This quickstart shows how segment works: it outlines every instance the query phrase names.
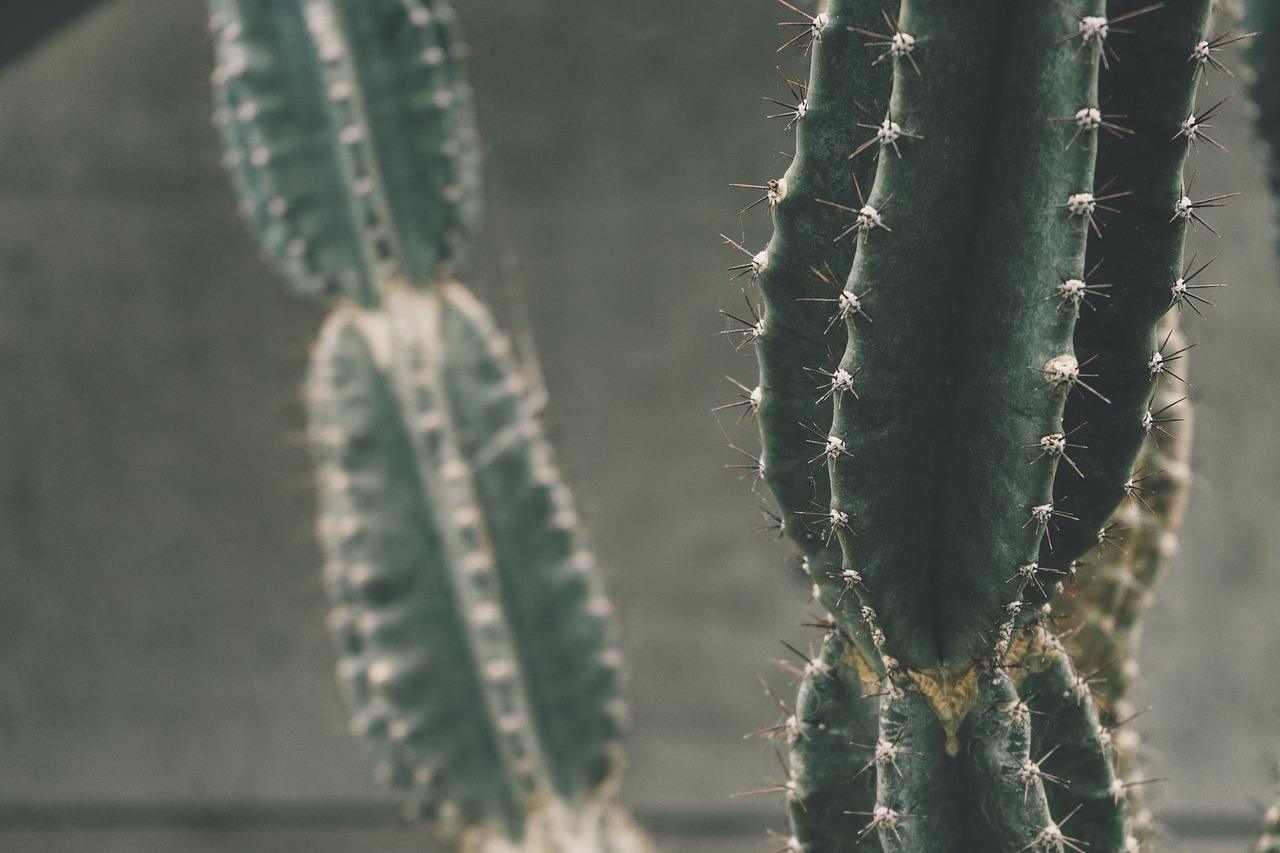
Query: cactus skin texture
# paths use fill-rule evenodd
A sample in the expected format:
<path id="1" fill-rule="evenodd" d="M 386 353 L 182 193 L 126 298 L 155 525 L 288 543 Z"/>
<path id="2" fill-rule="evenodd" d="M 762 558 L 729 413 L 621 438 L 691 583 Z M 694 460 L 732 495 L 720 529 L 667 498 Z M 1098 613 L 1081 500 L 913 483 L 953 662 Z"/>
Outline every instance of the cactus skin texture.
<path id="1" fill-rule="evenodd" d="M 478 223 L 480 210 L 480 168 L 470 90 L 462 64 L 465 52 L 453 10 L 440 0 L 211 0 L 217 63 L 214 75 L 216 114 L 226 149 L 226 163 L 241 197 L 244 218 L 295 291 L 305 297 L 329 300 L 342 296 L 368 308 L 379 304 L 379 283 L 397 275 L 420 287 L 430 284 L 440 267 L 458 263 Z"/>
<path id="2" fill-rule="evenodd" d="M 211 0 L 217 55 L 215 97 L 230 170 L 251 228 L 296 292 L 331 307 L 313 355 L 306 391 L 320 491 L 319 533 L 326 553 L 325 585 L 333 605 L 329 624 L 339 654 L 338 679 L 354 712 L 353 730 L 372 751 L 380 778 L 403 795 L 408 813 L 424 817 L 467 850 L 494 853 L 645 853 L 650 843 L 613 802 L 626 711 L 621 696 L 621 657 L 600 577 L 535 412 L 538 398 L 485 308 L 450 276 L 479 220 L 479 159 L 462 43 L 453 10 L 441 0 Z"/>
<path id="3" fill-rule="evenodd" d="M 758 286 L 762 315 L 747 335 L 760 359 L 760 384 L 749 401 L 761 431 L 762 473 L 829 617 L 818 658 L 804 671 L 795 715 L 774 729 L 790 746 L 788 851 L 878 850 L 935 853 L 1143 849 L 1127 805 L 1136 779 L 1118 776 L 1129 732 L 1112 735 L 1125 705 L 1089 648 L 1077 664 L 1049 624 L 1051 597 L 1092 568 L 1079 559 L 1115 532 L 1109 521 L 1151 506 L 1133 533 L 1141 574 L 1152 581 L 1183 509 L 1189 432 L 1177 387 L 1183 346 L 1172 317 L 1199 304 L 1182 250 L 1187 227 L 1209 227 L 1207 209 L 1225 201 L 1196 194 L 1185 169 L 1189 154 L 1214 150 L 1195 119 L 1206 111 L 1209 0 L 1043 2 L 915 0 L 870 5 L 829 0 L 814 14 L 783 4 L 808 21 L 809 88 L 790 81 L 802 102 L 787 119 L 797 132 L 795 165 L 766 194 L 775 232 L 766 249 L 737 267 Z M 1114 612 L 1097 618 L 1131 632 L 1141 590 L 1094 603 L 1087 587 L 1074 600 Z M 861 50 L 861 74 L 833 53 Z M 832 28 L 839 15 L 860 16 L 843 33 Z M 845 732 L 843 748 L 826 742 L 827 730 Z M 816 468 L 828 466 L 829 504 Z M 861 685 L 861 698 L 833 702 Z"/>

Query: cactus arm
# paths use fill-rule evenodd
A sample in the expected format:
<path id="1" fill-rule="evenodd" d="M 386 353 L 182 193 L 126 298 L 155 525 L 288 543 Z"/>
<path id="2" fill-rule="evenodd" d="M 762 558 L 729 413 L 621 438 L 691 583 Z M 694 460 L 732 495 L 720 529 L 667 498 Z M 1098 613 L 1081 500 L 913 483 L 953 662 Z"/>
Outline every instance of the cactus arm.
<path id="1" fill-rule="evenodd" d="M 340 294 L 362 305 L 375 304 L 374 283 L 364 254 L 358 229 L 347 212 L 347 186 L 333 139 L 337 136 L 322 94 L 321 73 L 300 7 L 292 0 L 273 0 L 257 3 L 234 0 L 210 0 L 217 62 L 214 73 L 215 122 L 220 128 L 226 152 L 223 158 L 239 193 L 245 221 L 296 293 L 307 298 L 331 298 Z"/>
<path id="2" fill-rule="evenodd" d="M 824 853 L 848 850 L 878 853 L 882 849 L 878 832 L 863 832 L 875 807 L 878 764 L 889 763 L 891 753 L 882 748 L 877 759 L 879 697 L 865 694 L 865 677 L 876 690 L 873 665 L 852 642 L 835 632 L 825 637 L 818 665 L 806 673 L 800 687 L 793 719 L 786 722 L 783 730 L 790 741 L 791 786 L 788 807 L 794 853 Z"/>
<path id="3" fill-rule="evenodd" d="M 1092 96 L 1097 53 L 1065 42 L 1076 22 L 1062 6 L 1032 11 L 1028 4 L 952 4 L 919 0 L 903 3 L 901 29 L 917 37 L 920 71 L 899 61 L 890 108 L 895 119 L 925 138 L 912 157 L 882 158 L 869 202 L 893 231 L 873 227 L 863 235 L 848 286 L 854 291 L 875 288 L 868 308 L 886 321 L 852 325 L 843 368 L 858 379 L 857 397 L 844 393 L 836 402 L 836 431 L 850 451 L 832 462 L 833 503 L 852 519 L 839 536 L 849 564 L 865 566 L 865 600 L 876 609 L 887 639 L 885 651 L 912 668 L 961 672 L 992 649 L 1004 606 L 1019 594 L 1019 566 L 1033 561 L 1040 531 L 1030 521 L 1031 509 L 1048 490 L 1052 465 L 1029 466 L 1023 437 L 1048 433 L 1067 388 L 1048 386 L 1043 370 L 1047 359 L 1070 353 L 1044 334 L 1069 336 L 1069 320 L 1044 294 L 1052 293 L 1054 269 L 1075 269 L 1087 225 L 1062 208 L 1069 191 L 1089 184 L 1087 152 L 1069 153 L 1071 168 L 1049 170 L 1017 153 L 1025 148 L 1060 159 L 1072 130 L 1050 120 L 1070 104 L 1072 113 Z M 1018 329 L 1008 304 L 1030 310 L 1039 338 Z M 971 425 L 965 411 L 983 408 L 973 395 L 999 412 L 990 422 Z M 1037 103 L 1031 117 L 1003 109 L 1039 95 L 1054 106 Z M 1026 221 L 1037 239 L 1017 240 Z M 927 531 L 927 535 L 900 536 L 906 530 Z"/>
<path id="4" fill-rule="evenodd" d="M 1102 238 L 1091 241 L 1087 266 L 1109 283 L 1108 298 L 1093 300 L 1092 310 L 1083 311 L 1075 333 L 1075 348 L 1096 378 L 1092 381 L 1109 403 L 1091 395 L 1074 396 L 1067 406 L 1065 426 L 1080 447 L 1071 453 L 1083 477 L 1070 466 L 1059 466 L 1054 488 L 1055 499 L 1076 518 L 1064 518 L 1042 551 L 1042 563 L 1064 567 L 1096 545 L 1098 532 L 1121 501 L 1147 432 L 1142 424 L 1160 374 L 1150 369 L 1153 355 L 1175 351 L 1155 335 L 1157 322 L 1173 305 L 1171 286 L 1184 275 L 1183 246 L 1187 220 L 1174 215 L 1176 202 L 1187 193 L 1184 167 L 1190 146 L 1178 128 L 1195 109 L 1200 67 L 1191 57 L 1207 28 L 1212 0 L 1178 0 L 1134 19 L 1133 33 L 1120 42 L 1122 60 L 1102 77 L 1101 96 L 1107 111 L 1126 116 L 1118 120 L 1134 132 L 1120 138 L 1104 135 L 1100 141 L 1097 170 L 1099 178 L 1133 194 L 1122 200 L 1122 212 L 1107 219 Z M 1135 11 L 1147 5 L 1139 0 L 1112 0 L 1108 10 L 1114 16 Z"/>
<path id="5" fill-rule="evenodd" d="M 889 689 L 881 697 L 879 740 L 898 746 L 899 754 L 896 765 L 879 768 L 877 783 L 877 799 L 872 816 L 865 817 L 869 826 L 876 819 L 875 810 L 891 810 L 901 817 L 877 828 L 885 853 L 908 853 L 912 851 L 936 851 L 940 853 L 960 853 L 967 838 L 965 807 L 959 796 L 961 773 L 956 761 L 947 754 L 945 732 L 924 696 L 917 692 Z"/>
<path id="6" fill-rule="evenodd" d="M 465 72 L 466 49 L 454 10 L 442 0 L 308 0 L 310 9 L 328 7 L 334 23 L 334 33 L 347 44 L 348 64 L 330 84 L 350 79 L 359 83 L 352 97 L 353 116 L 367 136 L 367 146 L 352 150 L 355 182 L 366 169 L 378 178 L 370 195 L 383 219 L 387 243 L 402 274 L 419 287 L 431 282 L 442 265 L 448 270 L 460 260 L 480 218 L 480 167 L 471 91 Z M 362 169 L 358 157 L 367 158 L 368 165 Z"/>
<path id="7" fill-rule="evenodd" d="M 479 216 L 479 169 L 469 91 L 458 68 L 462 50 L 449 7 L 438 0 L 380 0 L 363 4 L 345 0 L 212 0 L 218 60 L 214 81 L 227 162 L 242 197 L 248 223 L 298 294 L 327 300 L 340 295 L 368 308 L 378 304 L 380 282 L 398 273 L 421 287 L 431 282 L 438 266 L 457 261 Z"/>
<path id="8" fill-rule="evenodd" d="M 1069 833 L 1087 850 L 1124 851 L 1128 838 L 1126 795 L 1117 778 L 1110 749 L 1104 746 L 1100 736 L 1103 731 L 1088 684 L 1081 681 L 1068 656 L 1055 642 L 1045 667 L 1029 675 L 1021 686 L 1039 748 L 1046 753 L 1041 764 L 1043 773 L 1062 781 L 1044 786 L 1052 812 L 1061 819 L 1071 814 Z"/>
<path id="9" fill-rule="evenodd" d="M 856 241 L 852 236 L 834 240 L 847 226 L 847 213 L 819 200 L 851 202 L 856 182 L 868 188 L 874 175 L 875 150 L 850 157 L 859 139 L 875 134 L 858 124 L 874 122 L 874 113 L 864 115 L 855 106 L 859 102 L 873 108 L 888 101 L 890 74 L 888 64 L 873 67 L 864 37 L 851 30 L 883 28 L 882 3 L 875 0 L 831 0 L 822 18 L 815 16 L 805 114 L 796 124 L 796 156 L 781 180 L 779 197 L 771 206 L 774 230 L 756 277 L 765 319 L 765 333 L 754 342 L 760 368 L 761 395 L 757 415 L 761 436 L 763 476 L 784 519 L 784 530 L 807 558 L 820 601 L 831 613 L 843 613 L 842 625 L 854 638 L 867 635 L 858 615 L 858 600 L 840 578 L 842 555 L 839 545 L 825 535 L 822 520 L 806 513 L 822 513 L 830 505 L 830 487 L 813 440 L 826 435 L 832 420 L 832 400 L 820 387 L 825 373 L 833 369 L 833 354 L 843 351 L 846 335 L 843 322 L 832 322 L 840 310 L 841 293 L 818 274 L 841 286 L 854 256 Z"/>
<path id="10" fill-rule="evenodd" d="M 496 724 L 495 683 L 486 684 L 474 642 L 475 614 L 459 604 L 459 578 L 444 568 L 457 563 L 444 529 L 450 509 L 421 483 L 415 439 L 405 423 L 400 398 L 385 365 L 386 321 L 347 310 L 331 316 L 316 347 L 307 392 L 316 454 L 322 483 L 320 532 L 330 561 L 325 576 L 335 606 L 330 622 L 340 655 L 339 675 L 356 713 L 354 727 L 378 757 L 382 780 L 408 793 L 411 808 L 453 830 L 479 822 L 517 839 L 523 832 L 522 808 L 525 797 Z"/>
<path id="11" fill-rule="evenodd" d="M 1038 759 L 1031 753 L 1032 739 L 1028 715 L 1019 713 L 1018 694 L 1010 677 L 999 671 L 979 677 L 975 710 L 966 724 L 968 744 L 962 755 L 964 781 L 958 792 L 969 822 L 969 842 L 959 850 L 1015 851 L 1034 848 L 1038 838 L 1047 827 L 1055 826 L 1046 797 L 1046 785 L 1040 773 L 1028 770 Z"/>

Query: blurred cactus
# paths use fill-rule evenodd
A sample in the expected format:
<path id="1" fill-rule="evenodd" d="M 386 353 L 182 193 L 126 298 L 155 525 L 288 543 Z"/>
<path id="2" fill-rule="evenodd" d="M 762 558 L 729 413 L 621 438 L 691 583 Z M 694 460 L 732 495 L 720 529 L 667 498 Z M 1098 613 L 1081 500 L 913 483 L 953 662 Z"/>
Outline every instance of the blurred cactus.
<path id="1" fill-rule="evenodd" d="M 740 266 L 760 293 L 743 333 L 758 355 L 761 379 L 749 400 L 761 429 L 761 467 L 792 541 L 800 545 L 819 601 L 830 614 L 820 657 L 806 669 L 794 720 L 778 729 L 791 746 L 789 851 L 1141 850 L 1146 832 L 1127 815 L 1126 796 L 1140 779 L 1117 775 L 1115 726 L 1123 721 L 1123 684 L 1104 655 L 1125 652 L 1161 559 L 1170 549 L 1185 497 L 1189 427 L 1178 393 L 1186 345 L 1162 317 L 1207 305 L 1205 263 L 1183 261 L 1183 236 L 1230 196 L 1199 197 L 1184 167 L 1189 154 L 1221 148 L 1207 134 L 1218 100 L 1207 94 L 1233 35 L 1209 36 L 1210 1 L 1079 0 L 1043 3 L 831 0 L 812 14 L 784 0 L 809 61 L 808 76 L 783 71 L 794 102 L 783 115 L 796 133 L 796 154 L 785 174 L 758 184 L 775 229 L 768 245 Z M 1128 518 L 1126 559 L 1086 565 L 1085 555 L 1118 536 L 1112 513 Z M 880 697 L 877 724 L 859 699 L 833 709 L 827 696 L 852 687 Z M 874 733 L 830 747 L 828 727 L 850 728 L 842 714 Z M 1067 621 L 1057 622 L 1048 601 L 1066 586 L 1074 590 Z M 827 805 L 838 790 L 844 810 Z"/>
<path id="2" fill-rule="evenodd" d="M 332 308 L 313 355 L 306 392 L 320 491 L 320 535 L 329 560 L 325 573 L 340 681 L 354 713 L 353 730 L 371 748 L 382 781 L 404 793 L 408 813 L 425 817 L 468 850 L 639 853 L 649 844 L 613 801 L 626 713 L 620 694 L 621 655 L 594 561 L 536 418 L 537 398 L 485 308 L 450 276 L 478 223 L 479 156 L 455 13 L 441 0 L 211 0 L 218 59 L 214 82 L 227 160 L 251 228 L 298 294 L 324 300 Z"/>

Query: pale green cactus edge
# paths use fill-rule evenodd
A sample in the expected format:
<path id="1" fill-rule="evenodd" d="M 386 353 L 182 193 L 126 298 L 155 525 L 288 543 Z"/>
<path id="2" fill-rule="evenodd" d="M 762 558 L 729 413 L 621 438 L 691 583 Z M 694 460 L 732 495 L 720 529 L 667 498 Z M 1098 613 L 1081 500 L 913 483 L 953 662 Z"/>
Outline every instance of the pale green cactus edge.
<path id="1" fill-rule="evenodd" d="M 451 277 L 479 220 L 479 160 L 461 37 L 453 10 L 443 0 L 211 0 L 218 63 L 212 79 L 227 160 L 249 226 L 298 294 L 322 300 L 331 310 L 313 355 L 306 393 L 320 489 L 320 537 L 328 558 L 324 583 L 333 604 L 329 625 L 339 652 L 339 679 L 354 713 L 353 730 L 371 748 L 381 780 L 403 793 L 408 813 L 424 817 L 470 851 L 641 853 L 649 842 L 614 803 L 626 710 L 621 697 L 621 653 L 596 565 L 536 417 L 538 398 L 485 308 Z"/>

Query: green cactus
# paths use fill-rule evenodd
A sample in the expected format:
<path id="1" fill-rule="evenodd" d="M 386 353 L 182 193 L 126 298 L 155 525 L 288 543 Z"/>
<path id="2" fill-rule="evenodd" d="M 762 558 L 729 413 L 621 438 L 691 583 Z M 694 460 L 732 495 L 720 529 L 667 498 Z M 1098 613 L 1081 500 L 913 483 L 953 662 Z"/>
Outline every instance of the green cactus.
<path id="1" fill-rule="evenodd" d="M 1202 126 L 1214 108 L 1197 89 L 1217 60 L 1207 34 L 1210 0 L 1158 4 L 1132 0 L 956 4 L 935 0 L 867 5 L 834 1 L 809 18 L 810 82 L 790 120 L 797 132 L 795 165 L 768 191 L 775 236 L 750 263 L 764 312 L 747 331 L 760 360 L 759 417 L 764 477 L 811 571 L 817 596 L 844 637 L 870 639 L 869 694 L 881 692 L 878 744 L 892 744 L 893 763 L 846 747 L 848 766 L 876 765 L 875 795 L 830 775 L 827 794 L 813 788 L 805 729 L 788 730 L 794 768 L 791 850 L 841 849 L 876 833 L 883 850 L 1138 850 L 1111 734 L 1115 708 L 1095 709 L 1093 660 L 1075 669 L 1054 633 L 1037 625 L 1087 552 L 1097 546 L 1116 507 L 1154 487 L 1139 466 L 1142 446 L 1165 433 L 1169 387 L 1179 382 L 1182 345 L 1156 325 L 1172 308 L 1200 307 L 1203 282 L 1181 257 L 1185 230 L 1228 197 L 1200 198 L 1183 168 L 1189 152 L 1215 147 Z M 849 656 L 825 653 L 800 686 L 802 698 L 858 682 Z M 842 789 L 845 814 L 802 808 Z M 832 67 L 844 73 L 845 89 L 826 88 Z M 849 812 L 864 817 L 858 835 L 849 837 Z M 861 74 L 844 63 L 860 51 Z M 888 97 L 880 66 L 893 69 Z M 826 128 L 847 134 L 833 144 Z M 830 503 L 820 469 L 829 471 Z"/>
<path id="2" fill-rule="evenodd" d="M 320 491 L 320 535 L 329 560 L 325 573 L 341 685 L 355 714 L 353 729 L 371 748 L 382 780 L 403 793 L 409 813 L 424 816 L 469 850 L 640 852 L 649 844 L 613 801 L 625 715 L 620 689 L 621 656 L 595 564 L 536 417 L 537 397 L 483 305 L 449 277 L 478 221 L 479 161 L 461 41 L 453 11 L 438 0 L 212 0 L 219 63 L 213 79 L 228 161 L 249 224 L 297 293 L 326 301 L 332 309 L 313 354 L 307 394 Z"/>

